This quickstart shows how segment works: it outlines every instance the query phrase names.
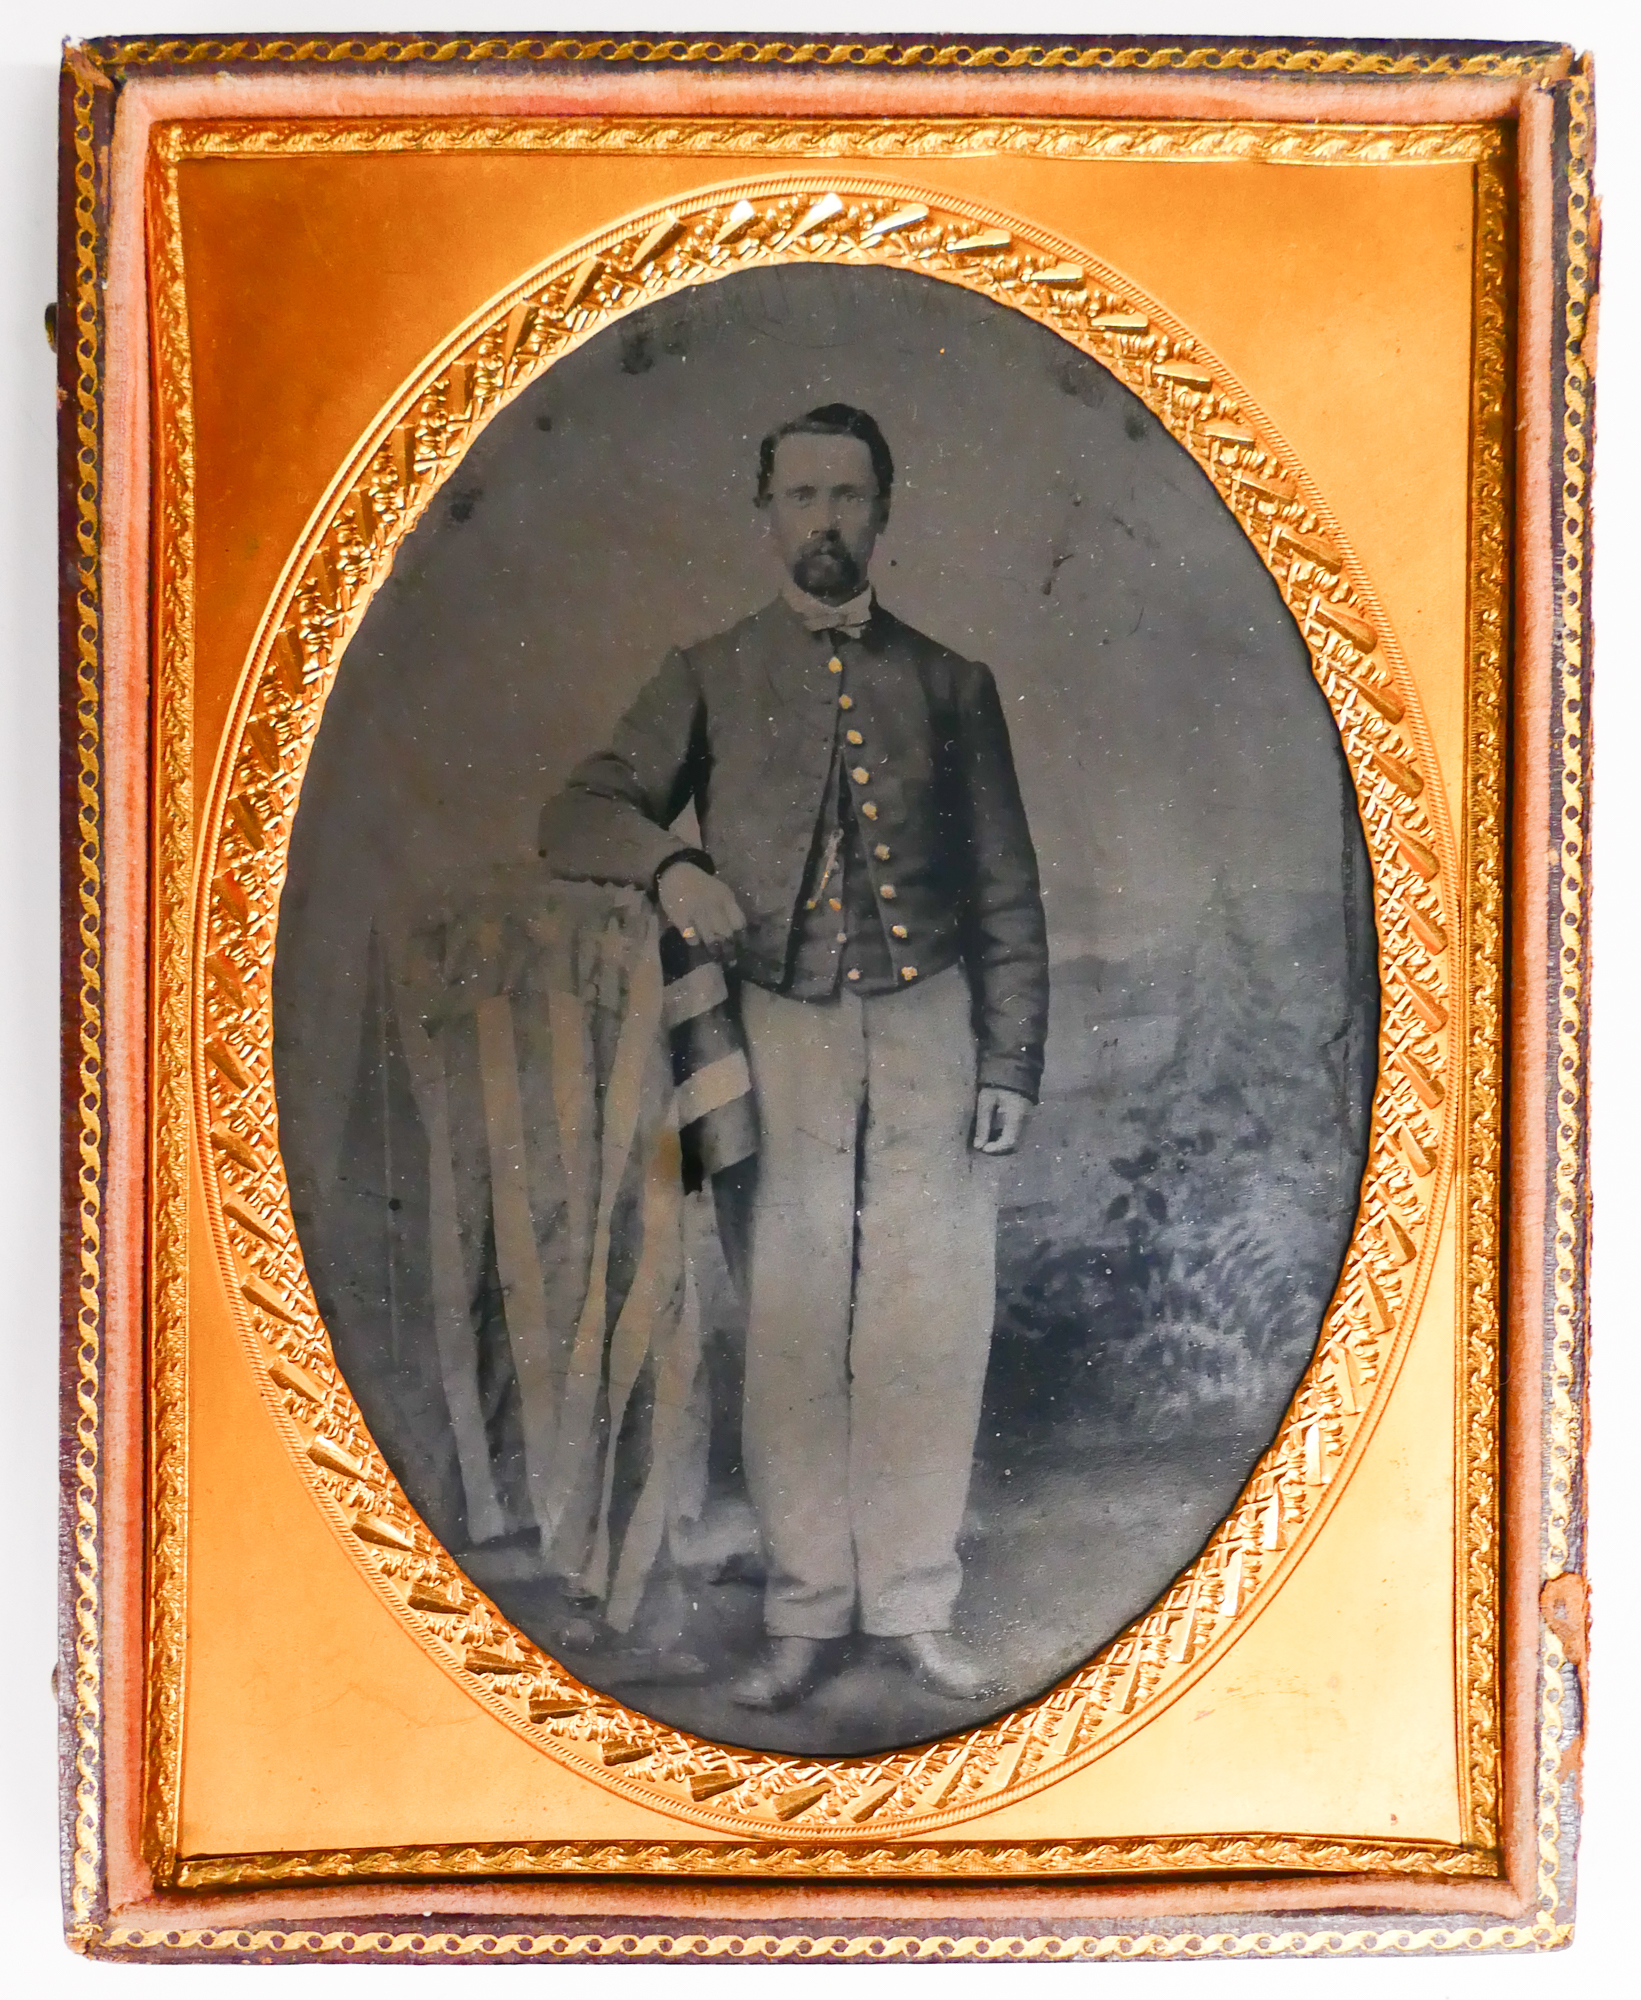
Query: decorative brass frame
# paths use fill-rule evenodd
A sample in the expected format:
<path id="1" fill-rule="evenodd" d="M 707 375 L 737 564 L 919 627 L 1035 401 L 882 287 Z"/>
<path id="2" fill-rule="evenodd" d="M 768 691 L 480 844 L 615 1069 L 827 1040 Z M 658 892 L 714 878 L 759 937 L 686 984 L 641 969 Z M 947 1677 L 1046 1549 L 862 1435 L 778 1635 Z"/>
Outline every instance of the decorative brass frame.
<path id="1" fill-rule="evenodd" d="M 1343 1931 L 1319 1927 L 1202 1933 L 1178 1927 L 1133 1934 L 934 1935 L 926 1928 L 883 1936 L 599 1931 L 222 1929 L 193 1925 L 158 1930 L 106 1921 L 100 1914 L 103 1873 L 101 1587 L 102 1174 L 104 1170 L 100 523 L 103 205 L 97 177 L 98 97 L 129 66 L 234 60 L 255 62 L 545 60 L 840 62 L 1298 70 L 1338 74 L 1527 74 L 1545 65 L 1536 51 L 1491 51 L 1463 58 L 1332 50 L 954 48 L 815 44 L 278 42 L 117 44 L 68 55 L 72 244 L 66 283 L 73 310 L 70 428 L 77 474 L 69 505 L 76 545 L 70 675 L 76 724 L 68 763 L 74 782 L 69 991 L 78 1055 L 68 1143 L 81 1164 L 67 1358 L 76 1432 L 66 1490 L 71 1524 L 72 1767 L 66 1782 L 73 1807 L 67 1894 L 72 1944 L 117 1955 L 235 1953 L 400 1957 L 1060 1958 L 1416 1952 L 1556 1947 L 1572 1935 L 1563 1907 L 1560 1801 L 1568 1652 L 1549 1622 L 1541 1634 L 1537 1723 L 1538 1901 L 1530 1922 Z M 1574 1390 L 1582 1306 L 1579 1186 L 1583 1144 L 1584 812 L 1582 602 L 1590 379 L 1582 348 L 1592 280 L 1591 105 L 1587 71 L 1566 79 L 1565 267 L 1561 279 L 1560 506 L 1554 523 L 1563 612 L 1552 669 L 1560 707 L 1552 747 L 1561 804 L 1559 841 L 1551 855 L 1561 906 L 1555 1154 L 1554 1324 L 1546 1382 L 1549 1473 L 1543 1496 L 1544 1572 L 1553 1579 L 1565 1572 L 1580 1433 Z M 1466 1089 L 1485 1117 L 1497 1104 L 1497 1066 L 1477 1061 L 1473 1044 Z M 1478 591 L 1472 631 L 1499 636 L 1503 593 Z M 1477 395 L 1483 453 L 1502 457 L 1506 439 Z M 1482 1482 L 1483 1532 L 1469 1537 L 1472 1554 L 1493 1534 L 1493 1487 Z M 1471 1235 L 1467 1274 L 1487 1265 L 1480 1237 Z M 1497 738 L 1481 734 L 1474 751 L 1496 758 Z M 1499 910 L 1496 872 L 1479 876 Z M 1496 1143 L 1477 1167 L 1497 1174 Z M 1484 1400 L 1469 1405 L 1472 1429 Z"/>
<path id="2" fill-rule="evenodd" d="M 1035 44 L 1016 37 L 983 43 L 760 40 L 734 37 L 655 40 L 645 36 L 487 37 L 416 35 L 361 37 L 249 35 L 232 39 L 113 40 L 100 51 L 113 74 L 188 64 L 220 64 L 599 63 L 641 66 L 671 64 L 841 67 L 899 69 L 1168 71 L 1323 76 L 1434 77 L 1521 77 L 1542 69 L 1554 46 L 1427 53 L 1414 49 L 1271 45 L 1181 47 L 1158 40 L 1121 45 Z"/>
<path id="3" fill-rule="evenodd" d="M 1468 1839 L 1459 1846 L 1305 1839 L 955 1844 L 963 1819 L 1050 1782 L 1125 1738 L 1205 1671 L 1313 1537 L 1373 1431 L 1422 1298 L 1455 1165 L 1454 1049 L 1464 1043 L 1465 984 L 1443 970 L 1470 930 L 1444 807 L 1412 686 L 1368 583 L 1293 456 L 1240 388 L 1160 306 L 1078 249 L 1004 216 L 850 169 L 735 182 L 626 219 L 532 272 L 464 325 L 381 415 L 338 475 L 281 580 L 241 684 L 196 862 L 188 853 L 193 513 L 187 313 L 176 168 L 184 158 L 389 149 L 673 150 L 921 155 L 1000 144 L 1188 158 L 1224 144 L 1276 158 L 1457 158 L 1477 161 L 1493 246 L 1503 203 L 1492 128 L 1197 127 L 890 124 L 846 128 L 703 122 L 167 125 L 154 133 L 160 576 L 158 1109 L 155 1137 L 155 1579 L 152 1605 L 156 1862 L 181 1885 L 353 1869 L 341 1856 L 180 1860 L 173 1848 L 183 1592 L 183 1250 L 189 1126 L 180 1086 L 192 1058 L 197 1129 L 211 1138 L 206 1194 L 226 1276 L 267 1398 L 323 1509 L 385 1599 L 477 1700 L 573 1768 L 728 1841 L 539 1846 L 460 1862 L 472 1869 L 1028 1872 L 1149 1867 L 1171 1846 L 1205 1862 L 1454 1874 L 1491 1872 L 1496 1841 L 1491 1477 L 1498 1312 L 1486 1290 L 1473 1303 L 1473 1483 L 1460 1683 L 1479 1720 L 1463 1765 Z M 484 425 L 554 360 L 636 306 L 738 269 L 803 259 L 878 263 L 952 281 L 1028 313 L 1109 366 L 1197 458 L 1267 563 L 1305 636 L 1347 749 L 1374 866 L 1382 957 L 1381 1070 L 1358 1224 L 1319 1346 L 1275 1442 L 1203 1554 L 1147 1615 L 1044 1697 L 952 1740 L 869 1757 L 819 1760 L 704 1744 L 581 1686 L 509 1624 L 444 1554 L 403 1498 L 335 1366 L 303 1266 L 275 1137 L 270 970 L 284 854 L 307 757 L 342 652 L 402 540 Z M 1483 895 L 1471 951 L 1497 959 L 1499 764 L 1472 769 L 1471 854 Z M 1497 615 L 1472 677 L 1474 726 L 1497 745 L 1502 659 Z M 1470 1146 L 1497 1149 L 1497 1103 L 1470 1093 Z M 450 1858 L 431 1851 L 372 1860 L 373 1873 L 449 1872 Z M 1496 1178 L 1484 1177 L 1472 1233 L 1496 1240 Z M 1498 542 L 1504 496 L 1490 464 L 1477 497 Z M 1481 342 L 1481 382 L 1498 406 L 1502 344 Z M 1500 1057 L 1495 1011 L 1471 1079 L 1494 1075 Z"/>
<path id="4" fill-rule="evenodd" d="M 68 1107 L 68 1142 L 76 1155 L 74 1215 L 63 1223 L 74 1261 L 69 1376 L 74 1402 L 72 1480 L 67 1493 L 73 1553 L 64 1589 L 72 1620 L 72 1774 L 64 1782 L 73 1804 L 66 1897 L 69 1939 L 82 1947 L 93 1936 L 103 1863 L 102 1610 L 103 1194 L 105 1155 L 103 944 L 105 917 L 103 873 L 101 462 L 104 339 L 100 260 L 103 244 L 96 159 L 95 75 L 77 71 L 72 94 L 74 439 L 76 475 L 73 488 L 74 642 L 72 670 L 75 845 L 64 871 L 75 908 L 67 1033 L 78 1043 L 74 1094 Z"/>

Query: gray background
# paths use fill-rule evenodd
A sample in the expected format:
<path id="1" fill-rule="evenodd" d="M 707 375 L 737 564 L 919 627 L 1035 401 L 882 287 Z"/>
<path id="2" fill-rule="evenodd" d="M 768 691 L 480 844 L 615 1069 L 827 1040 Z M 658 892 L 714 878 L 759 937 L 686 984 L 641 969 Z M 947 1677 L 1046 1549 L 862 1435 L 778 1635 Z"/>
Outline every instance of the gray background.
<path id="1" fill-rule="evenodd" d="M 359 1119 L 384 1044 L 372 1023 L 370 933 L 387 911 L 431 907 L 491 866 L 530 859 L 540 804 L 609 729 L 668 647 L 719 630 L 772 596 L 777 578 L 752 505 L 757 439 L 771 425 L 821 400 L 855 401 L 879 417 L 898 462 L 894 509 L 873 574 L 897 614 L 996 671 L 1043 875 L 1054 981 L 1044 1100 L 1003 1200 L 998 1331 L 971 1513 L 970 1577 L 959 1618 L 1029 1693 L 1085 1657 L 1167 1586 L 1232 1501 L 1307 1360 L 1351 1225 L 1363 1152 L 1377 1003 L 1367 865 L 1335 731 L 1277 589 L 1202 472 L 1099 365 L 1024 317 L 937 282 L 887 272 L 811 267 L 737 277 L 649 308 L 556 365 L 483 435 L 409 541 L 347 654 L 310 765 L 295 832 L 275 977 L 280 1126 L 304 1240 L 344 1366 L 414 1499 L 459 1547 L 425 1437 L 438 1412 L 394 1410 L 382 1382 L 380 1239 L 408 1226 L 370 1163 L 379 1142 Z M 892 1739 L 953 1720 L 862 1684 L 832 1716 L 799 1714 L 793 1747 L 855 1747 L 843 1709 L 868 1700 Z M 732 1726 L 700 1689 L 633 1696 L 670 1718 L 722 1734 Z M 519 1597 L 512 1614 L 564 1650 L 551 1609 Z M 717 1635 L 732 1651 L 752 1630 L 749 1598 Z M 715 1461 L 734 1484 L 732 1435 Z"/>

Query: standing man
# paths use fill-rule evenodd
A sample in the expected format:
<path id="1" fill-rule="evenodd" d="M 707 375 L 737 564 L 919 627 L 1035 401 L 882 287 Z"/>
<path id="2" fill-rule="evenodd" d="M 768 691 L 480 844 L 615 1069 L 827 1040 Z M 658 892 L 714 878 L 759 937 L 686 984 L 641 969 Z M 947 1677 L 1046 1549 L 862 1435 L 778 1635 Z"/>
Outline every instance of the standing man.
<path id="1" fill-rule="evenodd" d="M 902 623 L 876 601 L 867 569 L 890 510 L 893 458 L 867 413 L 834 403 L 782 425 L 761 443 L 757 499 L 783 570 L 780 596 L 723 634 L 670 654 L 620 723 L 611 749 L 585 761 L 543 815 L 542 844 L 557 873 L 650 887 L 669 922 L 734 964 L 761 1134 L 751 1233 L 743 1452 L 768 1564 L 765 1654 L 731 1691 L 740 1705 L 769 1711 L 796 1703 L 823 1679 L 854 1625 L 888 1643 L 926 1687 L 963 1701 L 990 1693 L 990 1677 L 950 1634 L 961 1574 L 955 1547 L 966 1501 L 995 1309 L 997 1156 L 1014 1152 L 1037 1094 L 1047 1025 L 1048 959 L 1036 861 L 992 674 Z M 670 828 L 693 803 L 703 845 L 692 849 Z"/>

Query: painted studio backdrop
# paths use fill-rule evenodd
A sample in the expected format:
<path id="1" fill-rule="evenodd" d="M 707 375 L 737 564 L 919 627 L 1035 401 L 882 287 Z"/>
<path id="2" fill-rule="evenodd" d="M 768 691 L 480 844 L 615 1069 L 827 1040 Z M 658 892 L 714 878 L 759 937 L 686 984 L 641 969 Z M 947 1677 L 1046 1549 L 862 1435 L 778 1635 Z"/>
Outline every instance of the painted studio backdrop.
<path id="1" fill-rule="evenodd" d="M 864 1642 L 846 1671 L 788 1713 L 754 1717 L 728 1704 L 723 1684 L 760 1639 L 761 1552 L 739 1460 L 742 1316 L 719 1249 L 711 1191 L 684 1191 L 661 1040 L 654 908 L 636 892 L 558 881 L 536 847 L 540 808 L 611 728 L 669 649 L 722 630 L 775 595 L 779 579 L 753 505 L 759 437 L 812 405 L 842 400 L 873 412 L 897 458 L 894 509 L 872 575 L 890 611 L 996 674 L 1042 876 L 1052 975 L 1043 1099 L 1003 1182 L 995 1334 L 964 1529 L 957 1628 L 1000 1678 L 992 1714 L 1044 1689 L 1115 1637 L 1191 1561 L 1248 1478 L 1309 1359 L 1355 1215 L 1375 1054 L 1378 998 L 1368 862 L 1337 736 L 1297 630 L 1254 551 L 1188 454 L 1098 365 L 1026 317 L 945 284 L 899 272 L 815 266 L 731 277 L 642 311 L 555 365 L 488 428 L 409 539 L 344 659 L 306 776 L 282 907 L 274 987 L 280 1131 L 304 1252 L 343 1373 L 412 1504 L 506 1615 L 585 1680 L 666 1721 L 722 1740 L 818 1753 L 905 1744 L 979 1718 L 884 1667 Z M 552 1392 L 522 1392 L 519 1357 L 547 1355 Z"/>

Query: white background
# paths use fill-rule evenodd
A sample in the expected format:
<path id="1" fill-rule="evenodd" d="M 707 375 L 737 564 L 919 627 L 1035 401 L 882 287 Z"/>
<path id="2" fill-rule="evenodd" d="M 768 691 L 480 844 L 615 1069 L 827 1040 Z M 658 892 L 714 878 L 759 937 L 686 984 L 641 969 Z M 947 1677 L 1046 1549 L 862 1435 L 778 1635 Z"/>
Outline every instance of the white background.
<path id="1" fill-rule="evenodd" d="M 1583 2000 L 1641 1990 L 1634 1842 L 1641 1646 L 1634 1539 L 1641 1526 L 1641 1454 L 1632 1437 L 1641 1389 L 1636 1323 L 1638 1170 L 1632 1140 L 1641 1088 L 1633 1019 L 1641 943 L 1633 886 L 1641 858 L 1641 690 L 1637 686 L 1632 544 L 1638 531 L 1637 260 L 1641 13 L 1632 0 L 1308 0 L 1281 6 L 1246 0 L 1009 5 L 1009 0 L 854 0 L 847 13 L 797 1 L 703 0 L 681 19 L 673 8 L 481 0 L 306 0 L 6 0 L 0 11 L 0 790 L 0 1508 L 8 1532 L 0 1575 L 6 1637 L 0 1648 L 0 1987 L 18 1995 L 180 1990 L 200 1998 L 273 1976 L 250 1968 L 120 1968 L 83 1964 L 62 1947 L 58 1906 L 54 1718 L 48 1682 L 55 1652 L 57 1067 L 55 444 L 53 370 L 40 319 L 54 288 L 56 73 L 61 39 L 108 34 L 435 29 L 683 31 L 1001 33 L 1561 39 L 1594 52 L 1601 72 L 1599 187 L 1604 206 L 1598 519 L 1596 692 L 1594 1177 L 1601 1207 L 1593 1290 L 1595 1430 L 1591 1452 L 1595 1653 L 1577 1939 L 1570 1956 L 1368 1962 L 968 1969 L 957 1975 L 990 1982 L 1140 1980 L 1149 1995 L 1348 1995 L 1467 1996 L 1547 1993 L 1570 1980 Z M 280 1992 L 418 1979 L 417 1994 L 446 1993 L 487 1977 L 574 1988 L 592 1979 L 679 1993 L 725 1975 L 716 1968 L 302 1968 L 284 1970 Z M 837 1982 L 852 1972 L 791 1967 L 729 1974 L 761 1983 Z M 920 1975 L 905 1968 L 875 1971 L 876 1982 L 904 1983 Z"/>

